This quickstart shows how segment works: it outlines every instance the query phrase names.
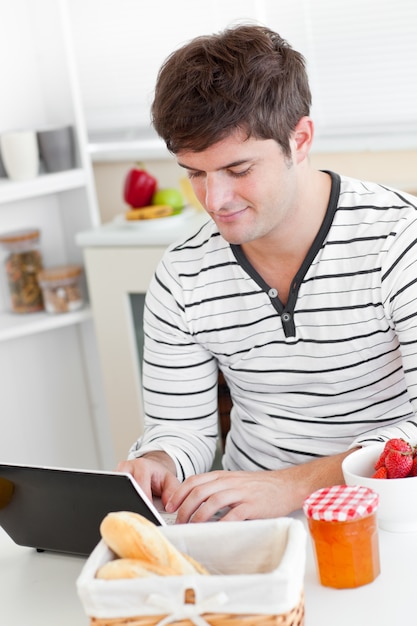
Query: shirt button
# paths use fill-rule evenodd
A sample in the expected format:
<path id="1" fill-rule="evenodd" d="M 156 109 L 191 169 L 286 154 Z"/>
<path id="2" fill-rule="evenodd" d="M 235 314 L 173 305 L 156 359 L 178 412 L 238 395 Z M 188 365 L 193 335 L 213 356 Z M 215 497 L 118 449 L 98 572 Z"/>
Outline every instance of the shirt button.
<path id="1" fill-rule="evenodd" d="M 284 312 L 282 315 L 282 318 L 283 322 L 289 322 L 291 318 L 291 316 L 288 312 Z"/>
<path id="2" fill-rule="evenodd" d="M 272 298 L 276 298 L 278 296 L 278 292 L 275 288 L 271 288 L 268 292 L 269 297 Z"/>

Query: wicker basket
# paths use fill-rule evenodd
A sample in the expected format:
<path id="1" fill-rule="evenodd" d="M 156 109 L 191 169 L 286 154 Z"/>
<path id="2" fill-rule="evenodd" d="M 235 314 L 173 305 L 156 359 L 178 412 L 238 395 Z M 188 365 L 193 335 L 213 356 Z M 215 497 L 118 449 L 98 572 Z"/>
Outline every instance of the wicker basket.
<path id="1" fill-rule="evenodd" d="M 223 614 L 202 614 L 201 618 L 210 626 L 304 626 L 304 599 L 302 594 L 299 604 L 287 613 L 278 615 L 265 615 L 255 614 L 251 615 Z M 167 619 L 166 615 L 147 617 L 142 616 L 126 618 L 91 618 L 90 623 L 91 626 L 157 626 L 162 621 Z M 195 622 L 188 620 L 178 620 L 169 623 L 175 626 L 195 626 Z"/>
<path id="2" fill-rule="evenodd" d="M 214 575 L 206 576 L 159 577 L 111 581 L 98 580 L 94 576 L 99 567 L 115 556 L 101 541 L 88 560 L 77 582 L 78 592 L 92 626 L 164 626 L 169 623 L 178 626 L 289 626 L 304 626 L 304 600 L 303 591 L 306 533 L 301 522 L 288 518 L 275 520 L 260 520 L 249 522 L 233 522 L 222 524 L 196 524 L 166 527 L 161 530 L 178 548 L 202 562 Z"/>

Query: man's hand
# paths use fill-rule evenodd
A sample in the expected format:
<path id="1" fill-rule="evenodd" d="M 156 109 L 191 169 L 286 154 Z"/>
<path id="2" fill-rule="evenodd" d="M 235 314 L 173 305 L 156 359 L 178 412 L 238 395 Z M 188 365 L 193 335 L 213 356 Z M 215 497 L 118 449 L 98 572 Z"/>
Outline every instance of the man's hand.
<path id="1" fill-rule="evenodd" d="M 141 487 L 151 501 L 153 495 L 161 497 L 162 501 L 164 505 L 180 484 L 179 480 L 176 478 L 174 461 L 164 452 L 160 451 L 156 451 L 144 455 L 136 459 L 122 462 L 118 464 L 117 471 L 121 472 L 130 473 Z"/>
<path id="2" fill-rule="evenodd" d="M 229 521 L 278 517 L 287 515 L 301 507 L 305 498 L 318 488 L 344 483 L 341 467 L 342 461 L 352 450 L 342 454 L 317 460 L 301 465 L 281 470 L 267 471 L 213 471 L 188 478 L 174 491 L 169 499 L 163 502 L 168 512 L 178 511 L 177 523 L 198 522 L 206 522 L 221 509 L 227 509 L 222 520 Z"/>

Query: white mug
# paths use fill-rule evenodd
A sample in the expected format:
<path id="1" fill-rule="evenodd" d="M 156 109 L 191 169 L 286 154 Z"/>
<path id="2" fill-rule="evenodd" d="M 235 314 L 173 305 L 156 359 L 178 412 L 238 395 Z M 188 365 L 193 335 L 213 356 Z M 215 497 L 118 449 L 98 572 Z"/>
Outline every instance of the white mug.
<path id="1" fill-rule="evenodd" d="M 4 167 L 9 178 L 15 180 L 22 180 L 34 178 L 39 174 L 39 152 L 36 131 L 13 131 L 0 134 L 0 146 L 2 159 Z"/>

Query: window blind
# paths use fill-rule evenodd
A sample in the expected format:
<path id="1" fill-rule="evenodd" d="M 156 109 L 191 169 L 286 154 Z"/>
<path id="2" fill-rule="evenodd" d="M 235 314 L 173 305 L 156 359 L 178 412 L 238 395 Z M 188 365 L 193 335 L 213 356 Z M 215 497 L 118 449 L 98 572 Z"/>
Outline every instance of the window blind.
<path id="1" fill-rule="evenodd" d="M 68 4 L 81 92 L 89 133 L 101 132 L 133 134 L 149 132 L 149 110 L 158 69 L 165 58 L 176 48 L 196 35 L 216 32 L 233 23 L 254 20 L 275 29 L 306 57 L 313 95 L 313 115 L 316 125 L 316 144 L 317 148 L 338 150 L 417 147 L 417 3 L 413 0 L 349 0 L 336 2 L 330 0 L 213 0 L 204 3 L 193 0 L 154 0 L 150 3 L 137 0 L 71 0 Z"/>

